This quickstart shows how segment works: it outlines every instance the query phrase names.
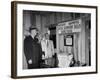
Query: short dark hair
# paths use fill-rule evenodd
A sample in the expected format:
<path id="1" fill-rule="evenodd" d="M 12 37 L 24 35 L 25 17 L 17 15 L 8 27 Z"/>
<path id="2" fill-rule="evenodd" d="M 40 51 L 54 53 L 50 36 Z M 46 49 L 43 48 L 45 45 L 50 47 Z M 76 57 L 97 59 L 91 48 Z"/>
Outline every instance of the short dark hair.
<path id="1" fill-rule="evenodd" d="M 49 34 L 47 33 L 43 34 L 46 36 L 47 34 L 49 37 Z"/>
<path id="2" fill-rule="evenodd" d="M 34 30 L 38 31 L 39 30 L 35 27 L 30 27 L 29 30 L 30 33 L 33 29 Z"/>

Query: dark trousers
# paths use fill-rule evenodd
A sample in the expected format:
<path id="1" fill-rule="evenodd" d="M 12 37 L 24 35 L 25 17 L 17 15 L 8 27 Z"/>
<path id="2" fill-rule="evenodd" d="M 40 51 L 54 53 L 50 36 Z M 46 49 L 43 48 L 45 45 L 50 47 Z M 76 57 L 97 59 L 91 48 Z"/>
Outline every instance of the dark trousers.
<path id="1" fill-rule="evenodd" d="M 28 64 L 28 69 L 36 69 L 40 68 L 40 65 L 38 64 Z"/>

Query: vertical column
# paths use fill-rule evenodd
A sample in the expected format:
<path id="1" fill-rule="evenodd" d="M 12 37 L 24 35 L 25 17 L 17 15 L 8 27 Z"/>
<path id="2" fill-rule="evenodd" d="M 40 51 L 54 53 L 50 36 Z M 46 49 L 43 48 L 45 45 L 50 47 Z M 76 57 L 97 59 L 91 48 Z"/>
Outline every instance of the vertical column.
<path id="1" fill-rule="evenodd" d="M 23 23 L 25 28 L 29 28 L 31 24 L 30 13 L 31 12 L 23 11 Z"/>
<path id="2" fill-rule="evenodd" d="M 77 63 L 78 60 L 78 38 L 76 33 L 74 33 L 74 58 Z"/>
<path id="3" fill-rule="evenodd" d="M 59 35 L 59 48 L 61 53 L 66 52 L 66 48 L 64 52 L 64 35 Z"/>
<path id="4" fill-rule="evenodd" d="M 57 21 L 57 23 L 61 22 L 61 18 L 60 13 L 56 13 Z"/>
<path id="5" fill-rule="evenodd" d="M 82 54 L 81 50 L 82 50 L 81 44 L 82 46 L 81 39 L 81 33 L 79 31 L 78 35 L 79 34 L 78 47 L 78 59 L 81 63 L 81 55 L 82 57 L 81 53 Z M 80 27 L 81 27 L 81 26 L 80 25 Z"/>
<path id="6" fill-rule="evenodd" d="M 54 13 L 51 13 L 50 18 L 50 24 L 54 24 L 55 20 L 54 22 Z"/>
<path id="7" fill-rule="evenodd" d="M 36 24 L 36 15 L 32 12 L 30 12 L 30 21 L 31 25 L 35 26 Z"/>
<path id="8" fill-rule="evenodd" d="M 57 51 L 57 55 L 59 52 L 59 37 L 58 26 L 56 26 L 56 43 Z"/>
<path id="9" fill-rule="evenodd" d="M 62 13 L 62 21 L 65 21 L 65 17 L 64 14 L 66 13 Z"/>
<path id="10" fill-rule="evenodd" d="M 40 32 L 41 28 L 41 19 L 40 15 L 36 15 L 36 25 Z"/>
<path id="11" fill-rule="evenodd" d="M 85 23 L 84 19 L 82 19 L 82 23 L 81 32 L 81 37 L 82 35 L 81 40 L 82 45 L 81 46 L 82 48 L 81 53 L 82 53 L 81 57 L 81 61 L 84 65 L 85 61 Z"/>
<path id="12" fill-rule="evenodd" d="M 46 25 L 46 19 L 47 21 L 46 16 L 41 16 L 41 29 L 42 31 L 40 32 L 44 33 L 47 32 Z M 48 24 L 47 23 L 47 25 L 48 25 Z"/>
<path id="13" fill-rule="evenodd" d="M 85 37 L 86 41 L 86 56 L 85 54 L 86 60 L 86 64 L 89 65 L 89 54 L 90 56 L 89 51 L 89 25 L 86 25 L 86 39 Z"/>
<path id="14" fill-rule="evenodd" d="M 31 18 L 30 12 L 26 11 L 23 11 L 23 24 L 24 36 L 29 35 L 29 31 L 28 33 L 29 28 L 31 25 L 31 20 L 30 16 Z"/>

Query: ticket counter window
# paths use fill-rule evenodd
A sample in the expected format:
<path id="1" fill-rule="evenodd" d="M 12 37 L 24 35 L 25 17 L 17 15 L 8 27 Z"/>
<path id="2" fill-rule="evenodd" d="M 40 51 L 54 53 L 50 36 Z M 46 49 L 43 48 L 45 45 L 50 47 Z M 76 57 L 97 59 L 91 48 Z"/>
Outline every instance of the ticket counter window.
<path id="1" fill-rule="evenodd" d="M 85 65 L 90 66 L 91 61 L 90 58 L 91 60 L 90 55 L 90 51 L 89 53 L 90 49 L 89 46 L 90 40 L 89 41 L 90 37 L 90 34 L 89 36 L 90 32 L 89 25 L 88 23 L 86 24 L 87 21 L 83 19 L 78 19 L 80 20 L 75 20 L 59 24 L 57 27 L 56 35 L 57 37 L 56 36 L 57 42 L 57 51 L 59 60 L 61 63 L 59 64 L 66 62 L 68 62 L 66 63 L 64 64 L 66 64 L 69 62 L 70 62 L 73 57 L 76 63 L 78 62 L 80 65 L 78 66 L 82 66 Z M 65 66 L 63 64 L 58 66 L 61 66 L 59 67 L 66 67 L 66 65 Z M 68 68 L 68 65 L 67 66 Z"/>
<path id="2" fill-rule="evenodd" d="M 72 35 L 68 34 L 60 34 L 59 37 L 59 43 L 58 41 L 59 45 L 59 54 L 58 52 L 59 65 L 57 66 L 62 67 L 69 67 L 70 63 L 70 62 L 73 58 L 73 35 L 71 34 Z"/>

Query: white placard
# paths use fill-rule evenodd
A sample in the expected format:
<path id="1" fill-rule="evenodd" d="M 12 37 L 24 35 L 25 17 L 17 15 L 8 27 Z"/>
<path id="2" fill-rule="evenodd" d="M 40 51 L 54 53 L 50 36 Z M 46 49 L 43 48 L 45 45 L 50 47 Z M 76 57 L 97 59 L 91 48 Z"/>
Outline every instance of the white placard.
<path id="1" fill-rule="evenodd" d="M 72 38 L 71 37 L 67 37 L 66 40 L 66 45 L 72 45 Z"/>

